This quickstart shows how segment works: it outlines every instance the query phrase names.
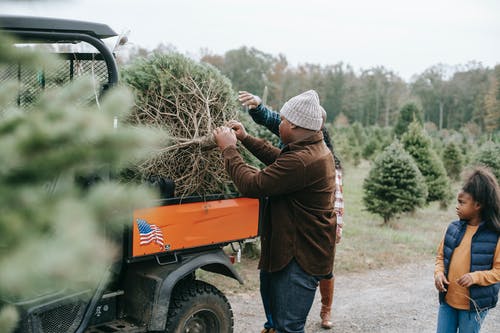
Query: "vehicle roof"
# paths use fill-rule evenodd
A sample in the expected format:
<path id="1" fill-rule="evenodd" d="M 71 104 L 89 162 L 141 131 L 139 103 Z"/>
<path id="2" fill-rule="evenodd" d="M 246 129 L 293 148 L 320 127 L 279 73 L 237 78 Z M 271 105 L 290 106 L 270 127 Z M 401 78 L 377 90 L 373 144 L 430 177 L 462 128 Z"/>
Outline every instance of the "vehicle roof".
<path id="1" fill-rule="evenodd" d="M 23 16 L 0 15 L 0 30 L 8 31 L 14 34 L 18 31 L 19 32 L 27 30 L 45 32 L 59 32 L 82 33 L 89 34 L 101 39 L 117 36 L 117 33 L 105 24 L 90 22 L 75 20 L 55 18 Z"/>

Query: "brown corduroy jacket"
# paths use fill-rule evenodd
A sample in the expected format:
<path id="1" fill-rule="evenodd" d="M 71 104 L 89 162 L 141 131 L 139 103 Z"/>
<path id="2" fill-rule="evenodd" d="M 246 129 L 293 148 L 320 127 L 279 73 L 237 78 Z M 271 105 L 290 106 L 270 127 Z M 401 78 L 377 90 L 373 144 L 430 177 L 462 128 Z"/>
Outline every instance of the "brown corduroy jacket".
<path id="1" fill-rule="evenodd" d="M 294 258 L 306 273 L 319 276 L 331 274 L 333 268 L 336 222 L 333 204 L 335 185 L 335 170 L 332 154 L 324 143 L 322 132 L 317 132 L 306 139 L 291 143 L 280 150 L 263 140 L 248 136 L 242 141 L 243 145 L 267 166 L 262 170 L 258 170 L 246 164 L 234 146 L 227 147 L 223 152 L 225 167 L 234 183 L 243 195 L 251 197 L 269 197 L 268 206 L 264 208 L 264 219 L 261 232 L 261 241 L 262 247 L 259 268 L 269 272 L 275 272 L 281 270 Z"/>

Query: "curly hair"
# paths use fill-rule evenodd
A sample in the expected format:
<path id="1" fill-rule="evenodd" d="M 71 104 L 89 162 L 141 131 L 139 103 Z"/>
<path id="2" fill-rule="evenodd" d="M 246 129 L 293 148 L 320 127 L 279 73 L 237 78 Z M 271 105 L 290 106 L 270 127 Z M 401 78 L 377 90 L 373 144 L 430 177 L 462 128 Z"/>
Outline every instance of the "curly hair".
<path id="1" fill-rule="evenodd" d="M 465 180 L 462 190 L 463 191 L 471 195 L 475 201 L 481 205 L 481 217 L 492 229 L 500 233 L 500 189 L 496 178 L 489 168 L 482 166 L 478 166 L 471 170 Z"/>
<path id="2" fill-rule="evenodd" d="M 328 130 L 327 131 L 326 127 L 323 127 L 322 130 L 324 138 L 325 143 L 330 150 L 334 158 L 335 164 L 335 168 L 339 170 L 342 170 L 342 165 L 341 161 L 335 151 L 332 142 L 331 137 Z"/>

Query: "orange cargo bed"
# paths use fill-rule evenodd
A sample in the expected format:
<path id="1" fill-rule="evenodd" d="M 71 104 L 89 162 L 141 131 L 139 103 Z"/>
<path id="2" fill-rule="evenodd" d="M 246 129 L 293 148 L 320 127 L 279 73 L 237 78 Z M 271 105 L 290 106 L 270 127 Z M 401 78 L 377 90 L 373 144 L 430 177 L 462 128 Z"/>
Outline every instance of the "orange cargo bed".
<path id="1" fill-rule="evenodd" d="M 134 210 L 133 219 L 131 254 L 131 259 L 146 256 L 220 244 L 224 244 L 256 237 L 259 231 L 259 200 L 242 197 L 229 199 L 209 200 L 197 202 L 184 202 Z"/>

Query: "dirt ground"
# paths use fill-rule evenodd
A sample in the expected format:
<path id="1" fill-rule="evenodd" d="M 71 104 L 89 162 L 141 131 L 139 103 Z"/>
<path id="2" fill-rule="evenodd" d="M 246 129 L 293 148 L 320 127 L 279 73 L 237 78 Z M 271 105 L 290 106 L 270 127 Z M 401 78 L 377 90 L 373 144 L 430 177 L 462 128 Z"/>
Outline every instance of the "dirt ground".
<path id="1" fill-rule="evenodd" d="M 403 267 L 380 270 L 373 270 L 362 273 L 337 274 L 335 285 L 335 294 L 333 308 L 333 318 L 334 326 L 332 330 L 323 330 L 319 325 L 320 300 L 318 291 L 306 325 L 306 332 L 311 333 L 327 332 L 344 333 L 366 332 L 373 333 L 381 332 L 388 333 L 418 333 L 435 332 L 438 305 L 437 294 L 433 282 L 433 262 L 409 264 Z M 233 288 L 224 291 L 227 295 L 233 309 L 235 322 L 234 333 L 243 333 L 260 332 L 264 319 L 263 311 L 257 287 L 257 269 L 253 267 L 247 267 L 244 272 L 247 287 Z M 500 308 L 490 309 L 482 328 L 481 333 L 500 333 Z"/>

